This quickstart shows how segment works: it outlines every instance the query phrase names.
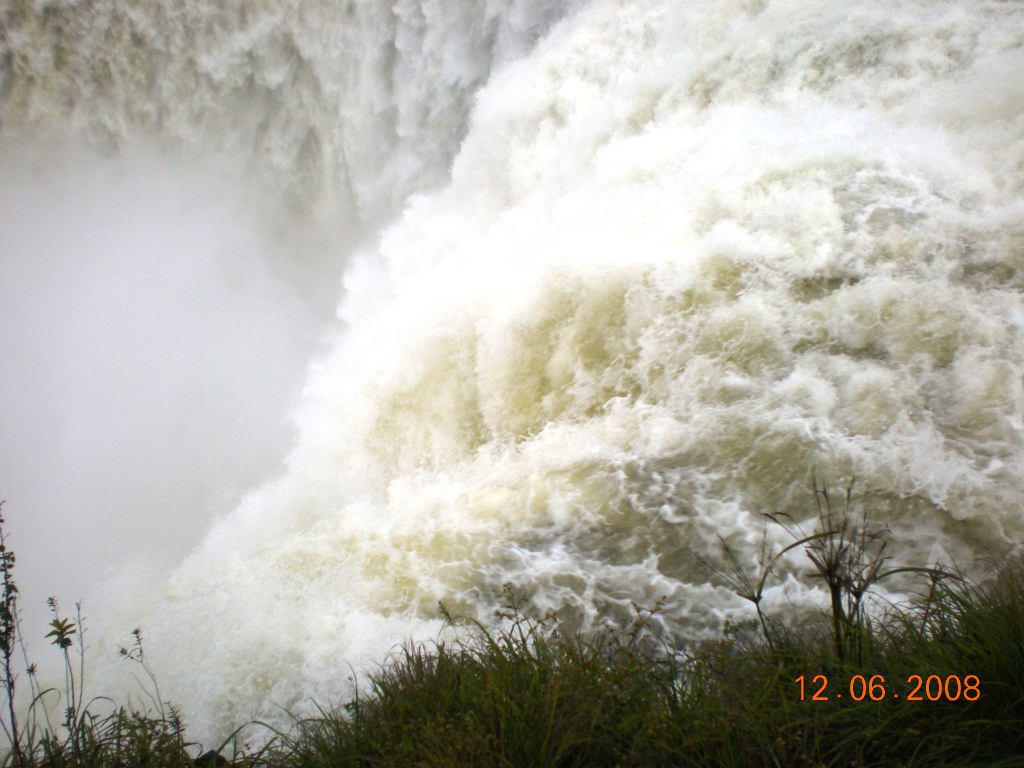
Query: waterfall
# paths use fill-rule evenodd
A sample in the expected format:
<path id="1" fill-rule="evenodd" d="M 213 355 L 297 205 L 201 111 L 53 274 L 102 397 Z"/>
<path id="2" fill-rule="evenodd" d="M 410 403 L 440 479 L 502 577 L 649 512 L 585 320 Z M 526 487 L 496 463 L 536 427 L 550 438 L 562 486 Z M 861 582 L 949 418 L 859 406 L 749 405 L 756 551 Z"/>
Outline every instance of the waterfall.
<path id="1" fill-rule="evenodd" d="M 713 632 L 748 609 L 707 567 L 722 558 L 720 538 L 754 569 L 766 531 L 763 513 L 786 513 L 812 526 L 811 477 L 854 487 L 855 498 L 892 531 L 893 548 L 906 563 L 975 566 L 1022 540 L 1024 307 L 1020 258 L 1024 237 L 1024 7 L 1004 2 L 763 1 L 627 2 L 352 3 L 163 1 L 139 8 L 84 1 L 9 5 L 0 43 L 0 193 L 13 203 L 32 193 L 35 167 L 63 179 L 65 157 L 121 168 L 132 178 L 170 178 L 171 200 L 207 195 L 184 219 L 193 232 L 213 205 L 229 207 L 200 248 L 128 249 L 144 264 L 193 263 L 252 280 L 243 317 L 271 318 L 242 347 L 273 361 L 272 339 L 307 309 L 283 378 L 275 409 L 262 407 L 263 372 L 243 368 L 203 414 L 205 424 L 242 398 L 240 414 L 291 419 L 294 435 L 248 465 L 228 480 L 237 493 L 165 572 L 122 565 L 96 594 L 94 663 L 113 681 L 118 639 L 139 624 L 163 688 L 204 738 L 247 720 L 345 696 L 352 676 L 407 638 L 433 638 L 441 626 L 436 604 L 488 621 L 507 582 L 574 629 L 589 630 L 664 598 L 663 629 L 678 636 Z M 771 590 L 775 604 L 818 597 L 814 586 L 793 578 Z M 152 512 L 115 493 L 110 500 L 145 533 Z M 172 285 L 159 301 L 188 317 L 203 310 Z M 4 270 L 28 281 L 34 267 L 4 245 Z M 216 379 L 222 361 L 213 345 L 190 371 Z M 250 433 L 237 426 L 210 438 L 219 454 Z M 340 297 L 330 318 L 310 296 L 326 289 Z M 173 418 L 151 425 L 174 434 Z M 202 450 L 192 441 L 171 456 Z"/>

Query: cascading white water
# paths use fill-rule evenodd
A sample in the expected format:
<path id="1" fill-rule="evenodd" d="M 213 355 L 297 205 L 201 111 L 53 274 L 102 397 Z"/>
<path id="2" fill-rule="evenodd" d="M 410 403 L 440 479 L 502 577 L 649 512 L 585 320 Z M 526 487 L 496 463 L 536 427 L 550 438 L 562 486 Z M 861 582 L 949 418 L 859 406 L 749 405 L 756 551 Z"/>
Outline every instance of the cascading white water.
<path id="1" fill-rule="evenodd" d="M 399 204 L 402 215 L 347 257 L 337 330 L 326 353 L 308 371 L 296 442 L 282 476 L 249 493 L 165 580 L 142 590 L 122 582 L 102 609 L 96 662 L 139 622 L 163 687 L 203 738 L 282 706 L 343 696 L 350 667 L 378 661 L 397 641 L 438 631 L 437 602 L 486 618 L 507 581 L 584 629 L 666 596 L 663 618 L 670 632 L 700 632 L 745 609 L 698 561 L 719 557 L 719 534 L 754 565 L 762 536 L 761 511 L 812 515 L 808 478 L 857 479 L 860 499 L 893 530 L 894 549 L 910 563 L 954 558 L 963 566 L 1021 540 L 1024 285 L 1024 7 L 1006 2 L 631 2 L 594 1 L 559 16 L 538 5 L 269 3 L 233 6 L 169 1 L 137 18 L 110 4 L 87 29 L 45 18 L 57 5 L 15 4 L 5 41 L 2 122 L 7 135 L 54 123 L 127 142 L 142 127 L 183 151 L 245 147 L 254 173 L 294 209 L 374 226 Z M 144 52 L 83 81 L 60 39 L 107 40 L 97 29 Z M 82 82 L 117 83 L 77 100 L 66 95 Z M 792 580 L 789 599 L 811 588 Z"/>

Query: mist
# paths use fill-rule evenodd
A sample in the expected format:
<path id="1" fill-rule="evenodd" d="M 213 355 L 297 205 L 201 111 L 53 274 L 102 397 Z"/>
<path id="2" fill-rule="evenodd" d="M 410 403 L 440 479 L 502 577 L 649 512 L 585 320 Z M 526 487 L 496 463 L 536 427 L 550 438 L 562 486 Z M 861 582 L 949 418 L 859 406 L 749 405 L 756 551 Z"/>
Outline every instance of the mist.
<path id="1" fill-rule="evenodd" d="M 240 168 L 223 157 L 198 163 L 145 148 L 110 158 L 71 144 L 59 148 L 9 141 L 0 148 L 4 172 L 0 182 L 0 398 L 4 404 L 0 434 L 0 490 L 10 543 L 18 555 L 17 575 L 27 639 L 39 638 L 48 594 L 60 596 L 66 604 L 85 598 L 111 574 L 133 568 L 136 579 L 154 578 L 193 547 L 212 520 L 232 507 L 244 490 L 276 472 L 293 434 L 288 416 L 300 394 L 304 369 L 326 320 L 322 306 L 301 290 L 305 276 L 286 266 L 287 240 L 266 223 L 260 203 L 244 182 Z M 335 294 L 336 276 L 320 274 Z"/>

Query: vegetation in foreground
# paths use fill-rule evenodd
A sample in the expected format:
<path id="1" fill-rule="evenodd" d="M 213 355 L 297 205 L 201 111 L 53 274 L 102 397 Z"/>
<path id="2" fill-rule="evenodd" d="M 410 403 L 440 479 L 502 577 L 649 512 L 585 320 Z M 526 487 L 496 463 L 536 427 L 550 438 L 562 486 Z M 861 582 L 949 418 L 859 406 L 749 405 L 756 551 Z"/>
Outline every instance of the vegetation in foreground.
<path id="1" fill-rule="evenodd" d="M 76 622 L 60 617 L 54 602 L 50 638 L 65 653 L 67 691 L 33 692 L 36 705 L 45 695 L 65 697 L 65 718 L 55 728 L 34 704 L 23 724 L 12 705 L 18 642 L 14 555 L 6 548 L 0 526 L 0 675 L 8 698 L 2 720 L 10 746 L 0 762 L 2 766 L 171 766 L 224 765 L 293 768 L 332 766 L 674 766 L 1024 766 L 1024 567 L 1009 562 L 986 584 L 975 584 L 944 569 L 889 568 L 885 532 L 851 511 L 849 490 L 841 509 L 834 509 L 827 489 L 815 487 L 819 527 L 808 536 L 783 518 L 772 518 L 793 533 L 793 543 L 778 553 L 767 552 L 758 574 L 745 573 L 735 557 L 731 574 L 718 574 L 754 605 L 756 620 L 728 628 L 719 640 L 683 649 L 656 640 L 649 621 L 655 611 L 638 610 L 634 625 L 587 638 L 562 636 L 549 619 L 531 619 L 510 587 L 498 627 L 470 624 L 459 640 L 431 645 L 409 645 L 374 674 L 352 700 L 312 718 L 297 719 L 292 733 L 276 734 L 258 754 L 222 748 L 199 755 L 175 710 L 162 702 L 152 677 L 152 707 L 94 715 L 74 686 L 82 671 L 74 663 Z M 761 607 L 765 587 L 784 554 L 802 548 L 832 600 L 817 626 L 788 626 L 767 616 Z M 865 601 L 879 580 L 917 570 L 926 586 L 919 601 L 870 616 Z M 139 636 L 124 656 L 147 669 Z"/>

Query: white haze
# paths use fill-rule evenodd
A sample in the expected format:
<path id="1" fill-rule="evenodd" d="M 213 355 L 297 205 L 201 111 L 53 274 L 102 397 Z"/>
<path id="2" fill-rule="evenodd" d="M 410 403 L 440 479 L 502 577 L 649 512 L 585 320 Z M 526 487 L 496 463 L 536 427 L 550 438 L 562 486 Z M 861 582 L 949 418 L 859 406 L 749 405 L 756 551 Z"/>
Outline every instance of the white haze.
<path id="1" fill-rule="evenodd" d="M 103 158 L 82 150 L 44 150 L 27 142 L 10 142 L 2 147 L 3 177 L 0 187 L 0 345 L 3 428 L 0 432 L 0 479 L 11 541 L 17 552 L 26 636 L 39 638 L 48 594 L 79 600 L 110 570 L 130 560 L 147 564 L 153 574 L 187 553 L 216 513 L 226 513 L 245 489 L 277 471 L 293 430 L 285 417 L 298 400 L 303 372 L 322 326 L 279 264 L 275 243 L 246 199 L 238 173 L 226 164 L 171 163 L 141 152 L 131 157 Z"/>
<path id="2" fill-rule="evenodd" d="M 951 559 L 975 570 L 1021 541 L 1024 486 L 1024 276 L 1024 9 L 1004 2 L 619 2 L 596 0 L 560 16 L 539 4 L 371 3 L 256 3 L 254 11 L 182 0 L 155 4 L 168 19 L 213 16 L 203 54 L 188 60 L 173 24 L 162 51 L 175 86 L 157 110 L 130 110 L 139 80 L 122 78 L 126 91 L 99 89 L 65 114 L 60 90 L 17 77 L 6 113 L 14 128 L 62 121 L 113 146 L 132 145 L 133 120 L 158 129 L 178 153 L 209 145 L 240 151 L 291 214 L 325 227 L 380 227 L 353 254 L 340 245 L 332 265 L 344 274 L 338 325 L 306 375 L 296 438 L 279 477 L 256 484 L 166 579 L 140 586 L 129 569 L 95 602 L 94 667 L 116 689 L 116 645 L 139 623 L 163 686 L 204 741 L 248 719 L 345 695 L 350 669 L 374 663 L 404 637 L 430 637 L 439 629 L 436 602 L 487 620 L 507 580 L 576 627 L 628 618 L 631 599 L 648 606 L 665 595 L 664 628 L 679 635 L 713 631 L 746 608 L 698 562 L 720 557 L 719 535 L 755 564 L 766 510 L 811 516 L 808 476 L 858 481 L 859 498 L 893 530 L 894 550 L 914 564 Z M 164 521 L 120 496 L 101 520 L 131 519 L 143 533 Z M 330 266 L 296 247 L 283 272 L 328 275 Z M 821 596 L 794 577 L 770 595 L 775 605 Z M 255 237 L 245 252 L 261 252 L 259 229 L 217 227 L 215 244 Z M 38 30 L 17 42 L 42 71 L 47 37 Z M 178 285 L 169 292 L 187 330 L 200 310 Z M 157 409 L 172 447 L 190 443 L 170 409 Z M 140 366 L 159 345 L 162 325 L 149 323 L 138 351 Z M 203 387 L 225 364 L 214 354 L 196 369 Z M 234 463 L 226 461 L 210 488 L 236 488 Z M 129 22 L 159 40 L 162 27 L 140 11 Z M 235 402 L 216 403 L 209 420 L 229 426 Z M 42 344 L 28 344 L 49 366 L 69 364 Z M 161 175 L 126 154 L 127 174 Z M 119 63 L 115 71 L 146 72 L 148 58 Z M 77 204 L 87 220 L 103 221 L 104 209 Z M 136 433 L 105 413 L 114 436 Z M 75 419 L 92 404 L 68 394 Z M 247 275 L 275 271 L 242 259 Z M 194 440 L 219 445 L 209 431 Z"/>

